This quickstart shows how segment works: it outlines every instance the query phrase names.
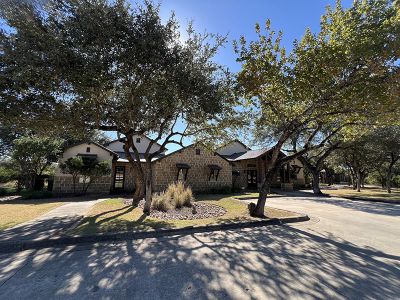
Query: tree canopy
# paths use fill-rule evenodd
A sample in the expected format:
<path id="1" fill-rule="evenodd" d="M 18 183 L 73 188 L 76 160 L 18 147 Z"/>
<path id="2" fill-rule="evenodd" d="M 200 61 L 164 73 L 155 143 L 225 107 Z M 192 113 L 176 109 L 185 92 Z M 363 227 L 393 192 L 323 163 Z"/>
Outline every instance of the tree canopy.
<path id="1" fill-rule="evenodd" d="M 400 94 L 399 76 L 400 16 L 399 2 L 379 0 L 377 1 L 355 1 L 350 9 L 341 8 L 340 2 L 333 8 L 328 7 L 321 19 L 321 31 L 316 34 L 307 29 L 301 41 L 294 41 L 292 50 L 288 53 L 281 44 L 282 32 L 277 33 L 271 29 L 270 21 L 266 22 L 264 30 L 260 25 L 256 25 L 257 40 L 249 42 L 243 36 L 235 47 L 242 70 L 237 74 L 238 91 L 255 109 L 255 127 L 256 137 L 265 143 L 272 143 L 274 147 L 270 169 L 275 172 L 277 166 L 284 161 L 325 145 L 327 141 L 338 133 L 351 136 L 359 134 L 359 126 L 370 126 L 398 121 Z M 283 146 L 293 142 L 293 137 L 300 137 L 296 138 L 297 150 L 295 154 L 279 159 L 278 155 Z M 256 210 L 256 215 L 262 215 L 269 182 L 264 182 Z"/>

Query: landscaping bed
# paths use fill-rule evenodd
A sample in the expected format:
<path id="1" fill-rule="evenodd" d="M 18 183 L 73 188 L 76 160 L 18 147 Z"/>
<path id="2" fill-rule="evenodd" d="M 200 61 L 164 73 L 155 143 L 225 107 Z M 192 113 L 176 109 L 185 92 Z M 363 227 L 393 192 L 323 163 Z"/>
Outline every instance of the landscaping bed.
<path id="1" fill-rule="evenodd" d="M 183 207 L 179 209 L 174 209 L 166 211 L 162 211 L 152 210 L 149 216 L 153 218 L 168 220 L 190 220 L 211 218 L 216 217 L 220 217 L 226 213 L 226 209 L 218 205 L 206 203 L 193 203 L 192 207 Z M 139 202 L 138 208 L 143 209 L 145 201 L 143 200 Z"/>

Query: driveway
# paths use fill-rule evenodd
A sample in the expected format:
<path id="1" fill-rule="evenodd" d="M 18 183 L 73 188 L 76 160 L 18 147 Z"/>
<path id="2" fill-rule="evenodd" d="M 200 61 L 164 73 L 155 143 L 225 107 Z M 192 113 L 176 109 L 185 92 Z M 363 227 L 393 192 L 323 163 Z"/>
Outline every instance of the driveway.
<path id="1" fill-rule="evenodd" d="M 1 231 L 0 232 L 0 242 L 11 242 L 25 240 L 42 240 L 51 237 L 55 237 L 63 235 L 67 230 L 79 222 L 91 207 L 97 203 L 106 200 L 104 199 L 99 199 L 95 200 L 91 200 L 78 202 L 70 202 L 56 208 L 39 217 L 11 228 Z"/>
<path id="2" fill-rule="evenodd" d="M 113 243 L 94 245 L 84 245 L 62 249 L 44 249 L 0 256 L 0 299 L 43 299 L 47 298 L 94 299 L 253 299 L 400 299 L 400 247 L 399 243 L 400 205 L 357 202 L 337 199 L 277 197 L 268 201 L 271 206 L 309 213 L 311 221 L 288 226 L 271 226 L 252 229 L 234 230 Z"/>

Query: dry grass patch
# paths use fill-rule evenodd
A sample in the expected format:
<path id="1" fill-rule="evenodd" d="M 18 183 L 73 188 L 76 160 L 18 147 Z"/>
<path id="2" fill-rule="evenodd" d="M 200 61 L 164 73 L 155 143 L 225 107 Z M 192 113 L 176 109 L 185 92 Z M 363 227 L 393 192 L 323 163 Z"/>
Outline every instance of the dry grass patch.
<path id="1" fill-rule="evenodd" d="M 350 188 L 346 188 L 334 190 L 324 190 L 323 192 L 331 196 L 336 197 L 357 197 L 369 199 L 393 200 L 400 200 L 400 189 L 393 189 L 391 194 L 387 193 L 387 191 L 383 189 L 379 188 L 371 188 L 367 187 L 369 188 L 363 188 L 360 193 Z"/>
<path id="2" fill-rule="evenodd" d="M 35 218 L 40 216 L 53 209 L 65 203 L 61 202 L 51 202 L 48 200 L 9 200 L 11 201 L 0 202 L 0 231 L 17 225 L 24 222 L 29 221 Z"/>
<path id="3" fill-rule="evenodd" d="M 218 217 L 204 219 L 184 220 L 165 220 L 152 218 L 143 214 L 142 209 L 124 204 L 123 199 L 109 199 L 95 205 L 83 221 L 72 233 L 75 234 L 89 234 L 105 232 L 140 231 L 161 228 L 180 228 L 190 226 L 201 226 L 215 224 L 228 223 L 252 220 L 260 220 L 252 217 L 248 214 L 247 203 L 236 200 L 230 197 L 214 195 L 201 195 L 197 201 L 221 206 L 227 211 L 225 215 Z M 297 214 L 286 211 L 267 207 L 266 212 L 268 218 L 278 218 L 292 216 Z"/>

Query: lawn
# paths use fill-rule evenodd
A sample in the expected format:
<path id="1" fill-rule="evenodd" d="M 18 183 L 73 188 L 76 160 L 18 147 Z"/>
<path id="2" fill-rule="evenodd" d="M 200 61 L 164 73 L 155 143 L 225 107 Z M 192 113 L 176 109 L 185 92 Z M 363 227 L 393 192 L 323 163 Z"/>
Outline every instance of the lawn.
<path id="1" fill-rule="evenodd" d="M 196 226 L 237 222 L 249 220 L 258 220 L 248 215 L 247 203 L 236 200 L 229 196 L 225 195 L 202 195 L 197 198 L 197 201 L 203 201 L 203 203 L 207 203 L 219 205 L 227 210 L 226 214 L 220 217 L 192 220 L 164 220 L 149 217 L 143 214 L 142 209 L 123 204 L 123 199 L 109 199 L 95 205 L 77 228 L 73 230 L 72 234 L 89 234 L 105 232 L 140 231 L 161 228 L 180 228 L 188 226 Z M 296 215 L 287 211 L 267 207 L 266 211 L 267 217 L 272 218 L 286 217 Z"/>
<path id="2" fill-rule="evenodd" d="M 0 230 L 3 230 L 12 227 L 16 225 L 33 219 L 65 203 L 62 202 L 56 202 L 49 200 L 11 200 L 9 201 L 0 202 Z"/>
<path id="3" fill-rule="evenodd" d="M 324 190 L 323 192 L 331 196 L 336 197 L 357 197 L 369 199 L 392 200 L 400 200 L 400 189 L 393 189 L 391 194 L 387 193 L 386 189 L 367 187 L 361 189 L 361 192 L 357 192 L 357 191 L 350 188 L 345 188 L 334 190 Z"/>

